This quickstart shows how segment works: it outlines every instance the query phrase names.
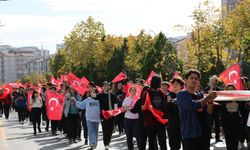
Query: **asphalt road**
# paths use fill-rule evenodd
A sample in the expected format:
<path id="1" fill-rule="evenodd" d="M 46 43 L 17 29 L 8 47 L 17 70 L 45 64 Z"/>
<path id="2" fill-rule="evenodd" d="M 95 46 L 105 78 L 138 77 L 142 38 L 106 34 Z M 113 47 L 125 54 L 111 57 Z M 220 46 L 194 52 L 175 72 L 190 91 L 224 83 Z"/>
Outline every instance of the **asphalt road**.
<path id="1" fill-rule="evenodd" d="M 29 122 L 25 122 L 23 125 L 19 124 L 16 112 L 11 112 L 9 120 L 0 117 L 0 150 L 70 150 L 89 149 L 88 145 L 84 145 L 84 140 L 77 143 L 69 144 L 65 138 L 60 138 L 59 135 L 56 136 L 52 136 L 51 132 L 44 130 L 44 126 L 42 126 L 42 133 L 37 133 L 36 137 L 33 134 L 33 129 Z M 110 146 L 110 150 L 127 150 L 126 139 L 125 135 L 119 136 L 117 132 L 113 134 Z M 225 142 L 215 143 L 213 139 L 211 141 L 211 150 L 226 150 L 225 146 Z M 99 134 L 97 150 L 104 150 L 104 147 L 102 139 L 102 131 L 99 131 Z M 101 127 L 98 129 L 101 130 Z"/>

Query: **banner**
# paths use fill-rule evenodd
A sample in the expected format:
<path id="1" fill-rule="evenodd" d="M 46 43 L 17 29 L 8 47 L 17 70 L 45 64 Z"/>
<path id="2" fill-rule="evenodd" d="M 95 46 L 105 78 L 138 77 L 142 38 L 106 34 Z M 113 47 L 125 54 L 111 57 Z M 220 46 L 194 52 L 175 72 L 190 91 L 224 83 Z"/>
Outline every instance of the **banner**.
<path id="1" fill-rule="evenodd" d="M 216 99 L 213 100 L 215 101 L 250 101 L 250 91 L 244 90 L 229 90 L 227 91 L 215 91 L 217 95 Z"/>

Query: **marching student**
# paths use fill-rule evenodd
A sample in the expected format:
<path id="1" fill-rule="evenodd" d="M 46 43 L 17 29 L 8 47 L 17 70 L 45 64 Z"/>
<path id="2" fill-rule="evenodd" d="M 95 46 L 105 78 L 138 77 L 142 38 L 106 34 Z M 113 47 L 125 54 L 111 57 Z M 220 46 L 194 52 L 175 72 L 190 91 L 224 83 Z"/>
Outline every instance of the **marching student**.
<path id="1" fill-rule="evenodd" d="M 169 140 L 169 145 L 171 150 L 179 150 L 181 147 L 182 140 L 181 135 L 181 129 L 180 125 L 179 112 L 177 104 L 176 95 L 182 90 L 184 86 L 184 82 L 182 78 L 178 76 L 175 76 L 170 82 L 173 88 L 173 89 L 167 96 L 167 106 L 168 124 L 167 128 Z"/>
<path id="2" fill-rule="evenodd" d="M 98 99 L 96 99 L 96 90 L 94 89 L 92 89 L 90 93 L 90 91 L 87 91 L 88 95 L 91 95 L 85 99 L 84 100 L 80 102 L 75 100 L 76 105 L 78 108 L 86 110 L 85 115 L 87 123 L 88 133 L 90 149 L 94 149 L 97 147 L 98 139 L 98 132 L 100 120 L 100 103 Z"/>
<path id="3" fill-rule="evenodd" d="M 144 130 L 149 134 L 147 135 L 142 135 L 144 136 L 148 136 L 149 138 L 149 148 L 150 150 L 152 149 L 153 150 L 157 148 L 156 140 L 157 138 L 155 137 L 158 137 L 158 142 L 160 146 L 161 150 L 165 150 L 167 149 L 166 138 L 167 138 L 165 129 L 165 125 L 158 121 L 149 110 L 145 110 L 145 105 L 147 94 L 149 94 L 150 100 L 152 104 L 153 105 L 149 106 L 160 111 L 163 113 L 163 119 L 166 119 L 167 116 L 166 111 L 166 102 L 167 98 L 165 94 L 160 90 L 161 84 L 161 78 L 158 76 L 153 76 L 150 85 L 150 87 L 144 95 L 143 94 L 142 101 L 142 111 L 144 114 Z M 144 139 L 147 137 L 141 137 Z"/>
<path id="4" fill-rule="evenodd" d="M 213 107 L 213 111 L 211 116 L 210 119 L 210 123 L 211 127 L 213 126 L 213 122 L 214 122 L 215 132 L 215 136 L 216 142 L 222 142 L 222 140 L 220 138 L 220 130 L 221 122 L 220 124 L 221 110 L 221 106 L 219 105 L 214 105 Z M 210 81 L 207 87 L 205 87 L 204 92 L 205 93 L 207 94 L 208 93 L 212 91 L 220 91 L 223 89 L 217 85 L 218 79 L 219 78 L 215 75 L 213 75 L 210 79 Z"/>
<path id="5" fill-rule="evenodd" d="M 39 133 L 41 133 L 40 122 L 41 124 L 41 109 L 43 104 L 42 99 L 38 94 L 38 92 L 37 91 L 33 91 L 30 102 L 31 110 L 31 120 L 33 124 L 34 135 L 36 135 L 36 123 L 38 128 Z"/>
<path id="6" fill-rule="evenodd" d="M 125 98 L 122 104 L 123 108 L 125 109 L 124 124 L 127 141 L 128 150 L 133 150 L 134 148 L 133 141 L 133 137 L 135 137 L 137 142 L 137 144 L 140 150 L 141 143 L 140 130 L 139 118 L 139 114 L 138 113 L 134 113 L 130 112 L 134 105 L 134 98 L 137 92 L 137 90 L 135 87 L 131 87 L 129 90 L 130 96 Z"/>
<path id="7" fill-rule="evenodd" d="M 97 99 L 99 100 L 100 104 L 100 110 L 102 113 L 102 110 L 113 110 L 116 102 L 115 101 L 116 96 L 112 93 L 111 93 L 108 82 L 106 81 L 104 82 L 103 83 L 103 87 L 102 85 L 103 92 L 97 95 Z M 108 119 L 108 120 L 105 119 L 101 113 L 101 120 L 103 135 L 103 143 L 104 141 L 105 150 L 107 150 L 111 147 L 109 146 L 111 139 L 114 127 L 114 119 L 113 117 Z"/>
<path id="8" fill-rule="evenodd" d="M 77 143 L 76 139 L 77 137 L 77 129 L 79 118 L 79 111 L 76 105 L 75 101 L 80 101 L 81 99 L 81 98 L 77 91 L 71 87 L 70 87 L 69 91 L 71 91 L 66 95 L 64 105 L 64 114 L 67 119 L 67 131 L 69 142 L 69 144 L 73 143 Z"/>
<path id="9" fill-rule="evenodd" d="M 186 150 L 209 150 L 210 148 L 210 136 L 211 134 L 208 113 L 212 113 L 213 101 L 216 97 L 216 92 L 212 92 L 206 97 L 204 99 L 202 94 L 196 92 L 196 88 L 199 83 L 199 81 L 201 77 L 200 72 L 196 70 L 189 70 L 185 75 L 185 77 L 186 89 L 181 91 L 177 94 L 177 103 L 179 110 L 182 140 L 183 140 L 183 144 Z M 208 103 L 208 106 L 205 105 Z"/>
<path id="10" fill-rule="evenodd" d="M 15 100 L 15 106 L 18 113 L 18 118 L 20 123 L 23 124 L 24 124 L 25 116 L 25 112 L 27 108 L 27 97 L 24 93 L 23 90 L 19 89 L 21 90 L 17 92 L 17 96 Z"/>
<path id="11" fill-rule="evenodd" d="M 241 125 L 242 119 L 241 117 L 239 108 L 241 103 L 240 102 L 232 101 L 227 101 L 225 102 L 221 102 L 222 110 L 221 118 L 222 126 L 224 132 L 226 143 L 227 150 L 237 150 L 238 148 L 238 143 L 240 139 L 240 131 L 242 130 Z M 225 89 L 226 90 L 235 90 L 235 88 L 233 84 L 228 84 Z"/>

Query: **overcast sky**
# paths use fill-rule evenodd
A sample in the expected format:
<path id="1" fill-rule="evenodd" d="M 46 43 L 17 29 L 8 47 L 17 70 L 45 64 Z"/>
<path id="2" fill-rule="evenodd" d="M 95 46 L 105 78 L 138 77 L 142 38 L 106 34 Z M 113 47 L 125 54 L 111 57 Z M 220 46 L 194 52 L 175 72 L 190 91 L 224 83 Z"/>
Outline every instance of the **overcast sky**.
<path id="1" fill-rule="evenodd" d="M 0 45 L 10 45 L 15 47 L 24 46 L 34 46 L 41 47 L 43 44 L 43 48 L 51 50 L 51 54 L 55 52 L 57 43 L 62 43 L 65 35 L 69 34 L 75 24 L 82 20 L 86 20 L 88 16 L 92 16 L 95 20 L 103 23 L 107 34 L 110 34 L 126 36 L 130 34 L 137 35 L 141 29 L 145 29 L 149 33 L 159 33 L 159 31 L 163 31 L 168 37 L 181 36 L 185 35 L 186 33 L 182 31 L 177 31 L 174 29 L 174 25 L 181 24 L 188 27 L 192 22 L 192 12 L 202 0 L 125 0 L 127 1 L 121 0 L 10 0 L 8 1 L 0 1 L 0 20 L 2 27 L 0 27 Z M 214 0 L 215 6 L 220 7 L 221 0 Z"/>

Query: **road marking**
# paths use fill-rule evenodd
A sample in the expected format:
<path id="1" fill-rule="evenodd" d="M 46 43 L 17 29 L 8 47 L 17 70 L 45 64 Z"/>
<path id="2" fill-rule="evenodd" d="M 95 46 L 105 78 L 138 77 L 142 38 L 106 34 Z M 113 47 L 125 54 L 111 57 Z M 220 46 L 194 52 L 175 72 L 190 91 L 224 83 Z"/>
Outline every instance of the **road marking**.
<path id="1" fill-rule="evenodd" d="M 3 119 L 0 119 L 0 128 L 1 126 L 0 131 L 0 144 L 1 142 L 0 147 L 4 148 L 3 149 L 3 150 L 7 150 L 8 148 L 8 144 L 6 138 L 7 140 L 7 136 L 5 128 L 3 126 Z"/>

